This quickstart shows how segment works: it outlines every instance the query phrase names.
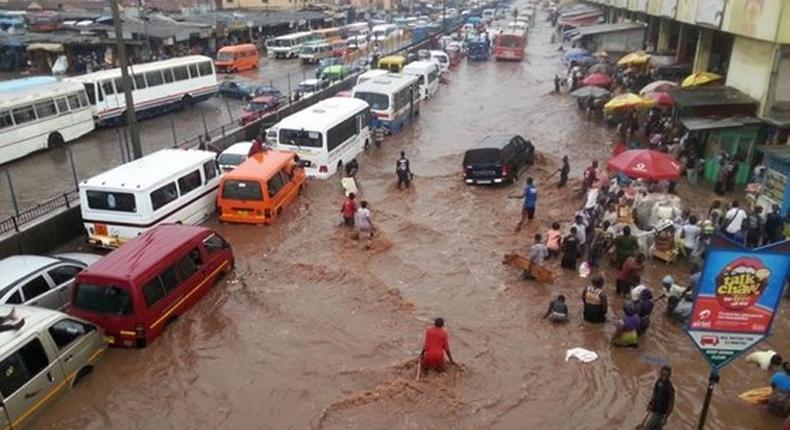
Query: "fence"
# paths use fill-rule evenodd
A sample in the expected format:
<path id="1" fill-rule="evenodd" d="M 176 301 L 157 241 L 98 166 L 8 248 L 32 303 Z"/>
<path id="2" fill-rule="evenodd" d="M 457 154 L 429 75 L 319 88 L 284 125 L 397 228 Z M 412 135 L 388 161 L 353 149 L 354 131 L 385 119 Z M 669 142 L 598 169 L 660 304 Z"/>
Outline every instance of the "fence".
<path id="1" fill-rule="evenodd" d="M 353 87 L 359 73 L 355 73 L 336 82 L 320 92 L 308 98 L 294 101 L 288 96 L 287 103 L 272 114 L 242 126 L 238 118 L 233 115 L 230 103 L 226 98 L 223 106 L 227 111 L 227 122 L 215 123 L 221 120 L 216 117 L 207 117 L 205 111 L 195 107 L 200 116 L 200 132 L 184 140 L 180 140 L 174 112 L 168 114 L 171 132 L 167 142 L 161 142 L 163 135 L 156 135 L 156 149 L 167 147 L 194 148 L 221 151 L 234 142 L 251 139 L 278 122 L 283 118 L 321 100 Z M 70 172 L 62 172 L 63 176 L 70 174 L 69 182 L 74 187 L 61 190 L 52 189 L 64 184 L 51 181 L 44 184 L 48 191 L 57 191 L 57 196 L 42 201 L 27 209 L 20 210 L 18 199 L 20 193 L 16 190 L 14 181 L 8 168 L 4 169 L 9 192 L 8 198 L 13 208 L 13 214 L 0 220 L 0 235 L 12 232 L 19 232 L 25 225 L 44 218 L 64 208 L 69 208 L 78 204 L 79 196 L 77 188 L 80 176 L 91 176 L 96 173 L 78 174 L 77 160 L 68 144 L 65 149 L 69 166 L 58 165 L 61 169 L 68 168 Z M 406 34 L 380 45 L 383 55 L 393 54 L 415 49 L 430 42 L 430 38 L 411 44 L 410 35 Z M 115 131 L 120 158 L 114 157 L 113 165 L 131 160 L 130 142 L 125 128 L 117 127 Z M 368 51 L 364 50 L 346 59 L 347 64 L 367 55 Z M 288 74 L 286 77 L 289 96 L 292 91 L 292 74 Z M 141 139 L 147 122 L 141 122 Z M 302 70 L 302 80 L 306 79 L 306 71 Z M 36 174 L 26 170 L 26 175 Z M 102 170 L 106 170 L 108 166 L 102 166 Z M 189 117 L 194 119 L 194 114 Z"/>

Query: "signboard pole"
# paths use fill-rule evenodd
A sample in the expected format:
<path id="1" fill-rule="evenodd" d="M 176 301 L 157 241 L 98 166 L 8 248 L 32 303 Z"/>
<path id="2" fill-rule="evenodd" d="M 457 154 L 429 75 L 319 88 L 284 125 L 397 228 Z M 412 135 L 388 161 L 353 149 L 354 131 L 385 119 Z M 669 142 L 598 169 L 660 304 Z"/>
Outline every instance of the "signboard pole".
<path id="1" fill-rule="evenodd" d="M 710 374 L 706 394 L 703 405 L 698 424 L 697 430 L 703 430 L 706 420 L 713 392 L 715 386 L 719 381 L 720 377 L 717 370 L 713 369 Z"/>

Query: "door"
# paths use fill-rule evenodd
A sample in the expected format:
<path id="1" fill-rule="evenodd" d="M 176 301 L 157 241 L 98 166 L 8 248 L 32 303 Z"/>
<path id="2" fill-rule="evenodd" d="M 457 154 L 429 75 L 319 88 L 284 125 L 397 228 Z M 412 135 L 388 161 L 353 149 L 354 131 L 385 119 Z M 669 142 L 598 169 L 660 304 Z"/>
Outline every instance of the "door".
<path id="1" fill-rule="evenodd" d="M 278 172 L 272 176 L 267 183 L 267 189 L 272 208 L 273 218 L 274 218 L 281 213 L 286 202 L 285 203 L 287 192 L 286 187 L 287 183 L 281 172 Z"/>
<path id="2" fill-rule="evenodd" d="M 71 289 L 73 285 L 73 281 L 77 274 L 81 272 L 84 269 L 80 266 L 72 264 L 64 264 L 51 269 L 46 273 L 53 286 L 54 291 L 49 294 L 57 295 L 57 298 L 60 304 L 57 309 L 64 310 L 69 306 Z"/>
<path id="3" fill-rule="evenodd" d="M 42 307 L 50 309 L 59 309 L 62 304 L 58 293 L 52 286 L 44 274 L 40 274 L 20 284 L 24 302 L 26 305 Z"/>
<path id="4" fill-rule="evenodd" d="M 100 332 L 95 325 L 71 319 L 64 318 L 51 325 L 47 330 L 48 335 L 57 349 L 58 359 L 63 369 L 64 375 L 68 378 L 73 378 L 80 369 L 92 361 L 97 351 L 103 348 L 103 341 Z"/>
<path id="5" fill-rule="evenodd" d="M 51 362 L 38 335 L 28 340 L 17 350 L 0 361 L 0 392 L 4 399 L 6 409 L 14 427 L 20 426 L 27 421 L 29 417 L 40 409 L 44 404 L 46 399 L 51 399 L 57 391 L 62 391 L 64 375 L 60 364 L 56 361 Z"/>

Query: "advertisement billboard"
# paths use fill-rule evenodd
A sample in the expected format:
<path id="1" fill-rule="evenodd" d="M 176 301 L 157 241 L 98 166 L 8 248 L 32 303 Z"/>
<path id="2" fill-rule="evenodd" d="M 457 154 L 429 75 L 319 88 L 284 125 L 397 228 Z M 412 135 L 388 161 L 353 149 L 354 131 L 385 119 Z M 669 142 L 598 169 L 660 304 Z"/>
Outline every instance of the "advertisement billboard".
<path id="1" fill-rule="evenodd" d="M 708 250 L 690 318 L 686 331 L 714 368 L 722 367 L 742 352 L 760 341 L 769 333 L 775 312 L 780 303 L 790 272 L 790 243 L 784 242 L 757 249 L 743 248 L 717 235 Z"/>

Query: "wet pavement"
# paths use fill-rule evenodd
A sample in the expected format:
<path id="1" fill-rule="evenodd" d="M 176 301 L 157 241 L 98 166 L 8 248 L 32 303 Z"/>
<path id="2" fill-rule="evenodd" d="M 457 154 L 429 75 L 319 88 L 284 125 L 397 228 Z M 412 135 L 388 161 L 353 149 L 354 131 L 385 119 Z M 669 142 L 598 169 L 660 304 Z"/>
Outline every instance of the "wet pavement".
<path id="1" fill-rule="evenodd" d="M 311 182 L 301 199 L 272 227 L 210 224 L 233 244 L 237 265 L 234 273 L 144 350 L 110 350 L 82 386 L 58 400 L 35 421 L 34 428 L 133 429 L 163 428 L 298 429 L 431 429 L 632 429 L 642 421 L 660 363 L 672 364 L 677 397 L 668 429 L 694 429 L 706 387 L 708 367 L 680 327 L 663 318 L 664 302 L 658 301 L 650 329 L 638 349 L 611 349 L 614 314 L 606 325 L 594 326 L 582 322 L 580 296 L 585 280 L 564 271 L 552 286 L 520 281 L 520 273 L 501 264 L 503 253 L 530 246 L 534 232 L 544 232 L 552 220 L 567 223 L 580 202 L 569 187 L 558 191 L 547 177 L 556 169 L 559 156 L 569 154 L 575 179 L 591 159 L 606 160 L 611 131 L 580 117 L 571 98 L 551 94 L 553 74 L 563 69 L 546 25 L 540 21 L 531 35 L 523 63 L 463 63 L 449 74 L 450 81 L 422 110 L 418 122 L 359 158 L 362 199 L 369 200 L 378 234 L 368 251 L 339 225 L 342 190 L 338 178 Z M 460 178 L 462 152 L 486 134 L 513 131 L 533 141 L 542 156 L 528 174 L 535 177 L 539 190 L 537 217 L 518 234 L 512 233 L 520 214 L 519 187 L 469 187 Z M 746 405 L 736 395 L 748 389 L 768 385 L 769 374 L 739 360 L 724 370 L 712 402 L 707 430 L 778 429 L 779 421 L 760 408 Z M 454 358 L 461 366 L 415 381 L 415 366 L 425 327 L 438 315 L 446 319 Z M 568 325 L 554 326 L 540 318 L 550 298 L 561 292 L 567 296 L 572 318 Z M 402 149 L 411 159 L 416 177 L 411 190 L 397 191 L 393 164 Z M 656 293 L 660 278 L 671 272 L 684 285 L 687 266 L 651 262 L 644 277 Z M 564 362 L 565 349 L 582 346 L 601 355 L 594 363 Z M 613 297 L 615 271 L 604 270 L 613 311 L 620 316 L 621 300 Z M 788 352 L 790 339 L 775 335 L 764 346 Z M 773 330 L 782 334 L 789 328 L 785 304 Z M 681 187 L 681 195 L 694 197 L 696 207 L 708 192 Z"/>

